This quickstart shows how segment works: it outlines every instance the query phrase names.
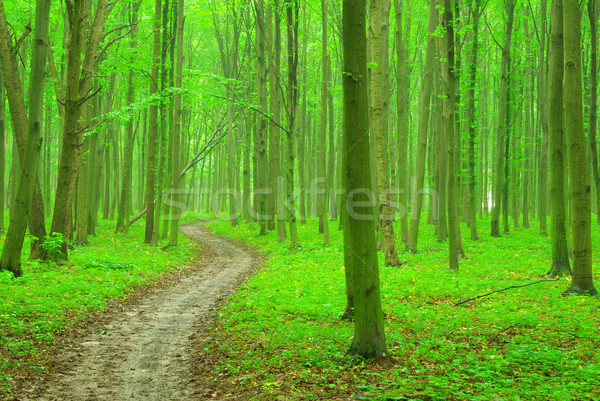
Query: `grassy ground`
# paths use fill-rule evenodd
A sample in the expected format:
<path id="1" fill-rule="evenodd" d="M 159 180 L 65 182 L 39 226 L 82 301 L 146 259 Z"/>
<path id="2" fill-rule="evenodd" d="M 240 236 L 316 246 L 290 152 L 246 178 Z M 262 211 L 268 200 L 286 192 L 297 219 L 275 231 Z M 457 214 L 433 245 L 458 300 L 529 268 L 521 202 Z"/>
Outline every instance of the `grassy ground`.
<path id="1" fill-rule="evenodd" d="M 57 336 L 75 330 L 77 325 L 105 308 L 113 300 L 127 298 L 135 288 L 156 283 L 188 262 L 197 254 L 197 247 L 188 239 L 180 234 L 179 247 L 164 249 L 155 246 L 143 245 L 144 227 L 143 222 L 133 226 L 127 237 L 114 233 L 114 223 L 102 221 L 95 237 L 90 237 L 90 246 L 77 248 L 70 252 L 70 261 L 63 265 L 27 260 L 29 245 L 27 240 L 24 248 L 23 263 L 24 276 L 14 280 L 11 273 L 0 270 L 0 399 L 7 399 L 16 383 L 34 380 L 37 371 L 48 369 L 46 351 L 52 344 Z M 194 220 L 198 216 L 191 216 L 186 220 Z M 3 236 L 0 240 L 0 248 L 3 241 Z"/>
<path id="2" fill-rule="evenodd" d="M 464 248 L 469 259 L 462 261 L 459 272 L 447 269 L 447 243 L 436 243 L 432 226 L 422 225 L 418 255 L 403 254 L 404 266 L 400 268 L 381 267 L 381 278 L 384 310 L 387 314 L 386 326 L 388 349 L 397 363 L 387 370 L 367 363 L 357 366 L 340 366 L 338 362 L 350 345 L 354 325 L 338 319 L 345 306 L 343 254 L 341 232 L 332 229 L 332 245 L 324 247 L 315 220 L 299 228 L 302 249 L 291 251 L 286 243 L 277 243 L 275 233 L 259 238 L 256 225 L 242 225 L 233 230 L 225 220 L 208 224 L 214 232 L 252 245 L 270 257 L 264 268 L 244 286 L 221 311 L 210 342 L 200 356 L 201 360 L 212 358 L 217 367 L 201 371 L 201 381 L 212 384 L 217 395 L 249 399 L 332 399 L 433 400 L 456 399 L 482 400 L 577 399 L 600 399 L 600 341 L 597 336 L 600 323 L 598 298 L 562 296 L 570 278 L 501 292 L 455 307 L 457 302 L 501 288 L 542 280 L 550 265 L 549 237 L 540 237 L 536 228 L 515 230 L 500 239 L 489 237 L 489 221 L 479 222 L 481 241 L 471 242 L 466 227 L 462 227 Z M 600 250 L 600 234 L 595 226 L 594 250 Z M 597 252 L 593 263 L 598 270 Z"/>

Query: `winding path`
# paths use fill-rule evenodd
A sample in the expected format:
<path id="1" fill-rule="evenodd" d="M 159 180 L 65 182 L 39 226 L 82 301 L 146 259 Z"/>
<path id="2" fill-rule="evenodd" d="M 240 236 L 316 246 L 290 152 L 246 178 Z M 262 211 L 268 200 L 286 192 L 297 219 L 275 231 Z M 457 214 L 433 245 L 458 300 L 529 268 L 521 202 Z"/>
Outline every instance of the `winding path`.
<path id="1" fill-rule="evenodd" d="M 181 227 L 180 231 L 210 250 L 210 256 L 179 281 L 142 299 L 139 304 L 108 322 L 99 334 L 93 334 L 82 340 L 78 346 L 64 351 L 64 357 L 70 361 L 68 371 L 57 373 L 47 385 L 43 395 L 34 398 L 38 400 L 103 401 L 138 400 L 191 400 L 203 398 L 191 375 L 193 360 L 191 351 L 193 344 L 198 344 L 203 331 L 210 322 L 218 304 L 238 286 L 248 275 L 257 261 L 249 252 L 224 239 L 214 236 L 199 222 Z"/>

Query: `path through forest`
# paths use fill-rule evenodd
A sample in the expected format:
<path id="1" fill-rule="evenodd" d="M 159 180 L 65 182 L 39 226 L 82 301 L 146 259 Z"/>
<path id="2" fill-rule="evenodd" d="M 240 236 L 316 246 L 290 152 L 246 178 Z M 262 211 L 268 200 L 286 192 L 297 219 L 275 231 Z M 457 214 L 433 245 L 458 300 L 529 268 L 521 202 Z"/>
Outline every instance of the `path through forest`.
<path id="1" fill-rule="evenodd" d="M 46 386 L 43 396 L 35 396 L 37 400 L 107 401 L 130 400 L 190 400 L 202 398 L 204 391 L 192 381 L 192 366 L 197 350 L 192 349 L 202 342 L 202 333 L 209 324 L 218 304 L 246 278 L 257 262 L 257 258 L 240 246 L 213 235 L 200 222 L 180 227 L 182 232 L 209 250 L 210 256 L 181 280 L 142 299 L 128 311 L 109 320 L 99 332 L 82 339 L 74 348 L 61 351 L 61 357 L 68 361 L 69 370 L 58 372 Z"/>

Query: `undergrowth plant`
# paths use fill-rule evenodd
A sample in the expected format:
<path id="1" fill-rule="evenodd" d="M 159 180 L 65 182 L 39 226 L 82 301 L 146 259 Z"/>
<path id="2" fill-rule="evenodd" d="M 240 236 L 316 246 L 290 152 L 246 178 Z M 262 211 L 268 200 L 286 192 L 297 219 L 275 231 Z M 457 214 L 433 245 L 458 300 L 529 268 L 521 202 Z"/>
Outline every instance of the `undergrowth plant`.
<path id="1" fill-rule="evenodd" d="M 386 370 L 369 362 L 357 365 L 339 365 L 351 342 L 352 324 L 339 319 L 345 307 L 344 263 L 341 231 L 332 232 L 331 245 L 323 247 L 316 220 L 309 220 L 307 225 L 300 226 L 301 247 L 296 250 L 276 241 L 275 232 L 258 238 L 256 224 L 243 224 L 234 229 L 225 221 L 210 222 L 209 226 L 215 233 L 249 243 L 268 256 L 264 268 L 245 284 L 221 311 L 213 339 L 201 355 L 216 355 L 217 370 L 206 373 L 208 384 L 212 378 L 215 391 L 226 391 L 235 396 L 260 399 L 300 399 L 441 400 L 600 399 L 600 343 L 596 331 L 600 325 L 599 298 L 564 296 L 570 277 L 507 290 L 455 306 L 462 301 L 508 287 L 527 284 L 543 280 L 550 264 L 550 242 L 548 237 L 540 237 L 537 228 L 516 230 L 500 239 L 481 234 L 481 241 L 470 241 L 465 226 L 462 241 L 470 259 L 462 261 L 458 272 L 447 269 L 447 244 L 437 242 L 433 227 L 423 223 L 419 254 L 402 253 L 401 257 L 405 264 L 401 267 L 385 267 L 380 259 L 382 292 L 388 348 L 396 364 Z M 600 237 L 596 231 L 594 247 L 600 250 Z M 224 390 L 221 383 L 234 383 Z M 599 265 L 596 253 L 593 264 Z"/>

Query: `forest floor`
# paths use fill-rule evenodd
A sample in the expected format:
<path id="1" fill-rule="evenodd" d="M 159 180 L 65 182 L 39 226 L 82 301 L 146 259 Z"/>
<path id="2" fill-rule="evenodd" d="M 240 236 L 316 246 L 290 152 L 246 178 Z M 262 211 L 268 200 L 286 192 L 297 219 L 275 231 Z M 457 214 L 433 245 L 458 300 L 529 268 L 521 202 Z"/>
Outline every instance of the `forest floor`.
<path id="1" fill-rule="evenodd" d="M 88 329 L 89 335 L 72 339 L 61 349 L 55 350 L 46 379 L 38 389 L 32 393 L 19 395 L 19 400 L 93 400 L 97 401 L 140 400 L 190 400 L 211 397 L 194 379 L 193 373 L 197 364 L 198 350 L 203 342 L 205 330 L 210 327 L 212 318 L 218 308 L 235 289 L 260 264 L 260 258 L 242 246 L 211 234 L 199 223 L 181 226 L 181 232 L 198 243 L 203 250 L 203 258 L 187 268 L 177 281 L 153 290 L 132 302 L 123 310 L 101 319 L 96 319 Z"/>

